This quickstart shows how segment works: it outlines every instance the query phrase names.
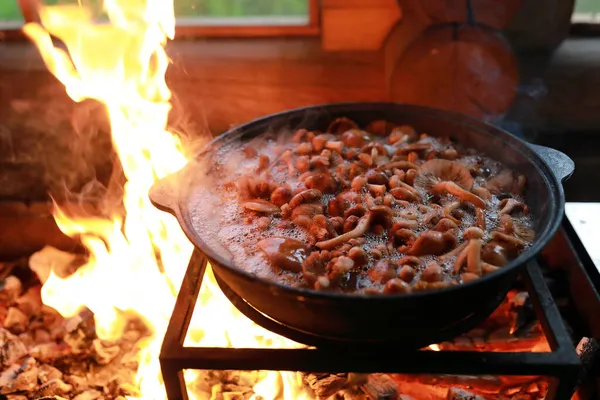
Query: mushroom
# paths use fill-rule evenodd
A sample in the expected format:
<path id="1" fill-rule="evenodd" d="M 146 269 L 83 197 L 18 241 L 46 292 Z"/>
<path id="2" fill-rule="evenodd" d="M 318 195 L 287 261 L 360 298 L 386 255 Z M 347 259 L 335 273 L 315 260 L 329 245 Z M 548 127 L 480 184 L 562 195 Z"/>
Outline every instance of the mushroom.
<path id="1" fill-rule="evenodd" d="M 507 248 L 517 253 L 528 244 L 523 240 L 513 236 L 505 234 L 501 232 L 497 231 L 490 232 L 490 238 L 504 243 L 509 246 Z"/>
<path id="2" fill-rule="evenodd" d="M 321 191 L 314 189 L 309 189 L 301 192 L 295 195 L 289 202 L 289 206 L 293 209 L 303 203 L 310 203 L 315 202 L 321 199 L 322 195 Z"/>
<path id="3" fill-rule="evenodd" d="M 430 255 L 440 255 L 450 248 L 455 246 L 457 242 L 457 239 L 455 235 L 449 232 L 438 232 L 429 230 L 421 233 L 408 252 L 409 255 L 419 256 Z"/>
<path id="4" fill-rule="evenodd" d="M 384 294 L 396 294 L 411 293 L 411 288 L 403 279 L 393 278 L 388 281 L 385 285 L 383 291 Z"/>
<path id="5" fill-rule="evenodd" d="M 394 231 L 390 231 L 389 236 L 389 243 L 394 246 L 400 246 L 398 249 L 403 252 L 413 246 L 413 245 L 418 238 L 417 234 L 411 230 L 407 229 L 399 229 Z"/>
<path id="6" fill-rule="evenodd" d="M 416 230 L 418 227 L 418 222 L 415 220 L 410 220 L 398 219 L 400 220 L 395 220 L 390 230 L 390 234 L 395 231 L 399 229 L 403 229 Z"/>
<path id="7" fill-rule="evenodd" d="M 391 171 L 395 169 L 402 170 L 414 169 L 418 169 L 418 166 L 414 163 L 407 161 L 395 161 L 378 167 L 378 169 L 383 171 L 387 170 Z"/>
<path id="8" fill-rule="evenodd" d="M 464 249 L 468 244 L 468 242 L 463 242 L 452 250 L 438 257 L 438 258 L 441 262 L 445 262 L 451 258 L 458 256 Z"/>
<path id="9" fill-rule="evenodd" d="M 346 117 L 338 118 L 331 122 L 327 129 L 327 133 L 341 134 L 350 130 L 355 129 L 359 130 L 359 126 L 353 121 Z"/>
<path id="10" fill-rule="evenodd" d="M 307 217 L 311 222 L 315 215 L 319 215 L 323 214 L 323 205 L 319 203 L 312 203 L 310 204 L 301 204 L 292 211 L 292 221 L 296 222 L 299 217 Z"/>
<path id="11" fill-rule="evenodd" d="M 342 228 L 343 228 L 343 232 L 346 233 L 352 231 L 357 225 L 360 219 L 358 216 L 354 215 L 350 215 L 344 220 Z"/>
<path id="12" fill-rule="evenodd" d="M 431 148 L 432 146 L 431 142 L 418 142 L 416 143 L 408 144 L 403 146 L 399 148 L 395 151 L 395 155 L 405 155 L 412 152 L 418 152 L 427 150 Z"/>
<path id="13" fill-rule="evenodd" d="M 504 193 L 520 194 L 526 182 L 526 180 L 524 176 L 516 174 L 513 171 L 505 169 L 496 175 L 492 177 L 487 181 L 486 188 L 493 194 L 498 195 Z"/>
<path id="14" fill-rule="evenodd" d="M 385 185 L 382 185 L 368 184 L 367 187 L 370 194 L 375 197 L 384 196 L 386 192 L 387 189 Z"/>
<path id="15" fill-rule="evenodd" d="M 514 235 L 518 238 L 526 242 L 532 242 L 535 238 L 535 231 L 529 228 L 524 224 L 518 221 L 515 221 L 514 225 Z"/>
<path id="16" fill-rule="evenodd" d="M 335 179 L 331 173 L 313 172 L 305 179 L 304 183 L 306 187 L 312 189 L 316 189 L 323 193 L 331 194 L 336 192 L 338 188 L 338 183 Z"/>
<path id="17" fill-rule="evenodd" d="M 323 215 L 316 215 L 313 219 L 312 223 L 309 227 L 309 234 L 313 236 L 317 240 L 321 241 L 333 237 L 338 236 L 332 223 Z"/>
<path id="18" fill-rule="evenodd" d="M 388 179 L 387 175 L 383 172 L 371 169 L 372 170 L 367 171 L 367 172 L 365 176 L 366 177 L 369 184 L 371 184 L 384 185 L 388 183 Z"/>
<path id="19" fill-rule="evenodd" d="M 374 141 L 370 141 L 372 142 L 369 142 L 360 149 L 360 152 L 369 154 L 374 158 L 379 155 L 380 156 L 388 156 L 388 152 L 386 148 L 381 143 Z"/>
<path id="20" fill-rule="evenodd" d="M 468 241 L 468 245 L 463 249 L 457 258 L 454 268 L 454 273 L 459 273 L 465 260 L 467 263 L 467 271 L 474 274 L 481 276 L 482 272 L 481 267 L 481 248 L 482 250 L 484 232 L 480 229 L 476 227 L 470 227 L 463 234 L 463 238 Z"/>
<path id="21" fill-rule="evenodd" d="M 322 251 L 324 252 L 315 251 L 310 254 L 304 261 L 302 264 L 301 269 L 304 280 L 310 285 L 315 286 L 317 283 L 320 277 L 324 277 L 326 271 L 326 267 L 330 260 L 331 260 L 331 256 L 329 252 Z M 329 282 L 322 281 L 321 287 L 329 287 Z"/>
<path id="22" fill-rule="evenodd" d="M 257 245 L 261 251 L 262 250 L 270 261 L 271 265 L 279 269 L 294 272 L 301 272 L 302 268 L 302 265 L 308 254 L 308 247 L 303 243 L 294 239 L 282 237 L 272 237 L 259 241 Z"/>
<path id="23" fill-rule="evenodd" d="M 416 275 L 416 270 L 410 265 L 407 264 L 403 265 L 399 273 L 399 278 L 408 283 L 409 283 L 413 280 Z"/>
<path id="24" fill-rule="evenodd" d="M 367 131 L 381 137 L 389 135 L 391 133 L 395 126 L 393 123 L 383 120 L 375 120 L 368 124 L 366 128 Z"/>
<path id="25" fill-rule="evenodd" d="M 446 193 L 451 194 L 480 208 L 486 208 L 487 204 L 483 199 L 470 192 L 473 185 L 473 179 L 468 170 L 461 165 L 451 161 L 440 159 L 434 159 L 424 163 L 420 168 L 419 173 L 415 180 L 415 186 L 419 186 L 425 188 L 432 194 L 436 194 L 440 195 Z"/>
<path id="26" fill-rule="evenodd" d="M 348 251 L 348 257 L 352 259 L 354 262 L 355 266 L 360 267 L 365 266 L 368 262 L 368 257 L 365 251 L 361 247 L 355 246 Z"/>
<path id="27" fill-rule="evenodd" d="M 486 225 L 485 212 L 484 210 L 480 208 L 476 208 L 476 224 L 480 229 L 484 230 L 486 229 Z"/>
<path id="28" fill-rule="evenodd" d="M 314 150 L 319 152 L 323 150 L 324 149 L 327 142 L 332 140 L 336 140 L 337 139 L 335 135 L 329 134 L 321 134 L 314 137 L 311 142 L 312 145 Z"/>
<path id="29" fill-rule="evenodd" d="M 501 209 L 498 214 L 511 214 L 514 210 L 519 210 L 525 213 L 525 214 L 529 214 L 529 207 L 525 204 L 513 198 L 508 198 L 502 200 L 499 205 Z"/>
<path id="30" fill-rule="evenodd" d="M 434 262 L 430 262 L 423 271 L 421 275 L 421 280 L 431 283 L 434 282 L 439 282 L 443 280 L 444 276 L 444 271 L 442 267 L 438 263 Z"/>
<path id="31" fill-rule="evenodd" d="M 345 211 L 349 208 L 351 203 L 341 195 L 339 195 L 329 200 L 327 209 L 329 215 L 335 217 L 340 217 L 344 215 Z"/>
<path id="32" fill-rule="evenodd" d="M 370 136 L 367 132 L 356 129 L 351 129 L 344 132 L 341 136 L 341 140 L 346 146 L 360 148 L 366 143 L 371 140 Z"/>
<path id="33" fill-rule="evenodd" d="M 327 278 L 332 282 L 337 283 L 352 270 L 354 266 L 354 262 L 351 258 L 344 256 L 340 256 L 330 261 L 330 262 L 327 266 Z"/>
<path id="34" fill-rule="evenodd" d="M 287 186 L 281 186 L 274 190 L 271 194 L 270 198 L 272 203 L 280 207 L 284 204 L 288 203 L 292 197 L 292 193 L 291 189 Z"/>
<path id="35" fill-rule="evenodd" d="M 500 242 L 494 241 L 489 241 L 482 249 L 482 258 L 483 262 L 495 265 L 502 266 L 508 263 L 509 254 L 507 254 L 507 250 Z"/>
<path id="36" fill-rule="evenodd" d="M 441 232 L 445 232 L 451 230 L 458 229 L 458 227 L 456 223 L 452 220 L 448 218 L 443 218 L 434 226 L 433 230 Z"/>
<path id="37" fill-rule="evenodd" d="M 416 202 L 420 200 L 420 199 L 419 195 L 411 191 L 410 191 L 403 187 L 397 187 L 390 190 L 390 194 L 392 194 L 396 199 L 400 200 L 404 200 L 410 202 Z"/>
<path id="38" fill-rule="evenodd" d="M 370 222 L 370 227 L 378 224 L 383 226 L 386 230 L 392 226 L 394 213 L 392 209 L 386 206 L 381 205 L 373 207 L 369 210 Z"/>
<path id="39" fill-rule="evenodd" d="M 482 271 L 484 275 L 494 272 L 500 269 L 501 267 L 484 262 L 482 262 Z"/>
<path id="40" fill-rule="evenodd" d="M 513 218 L 509 215 L 511 214 L 502 214 L 499 219 L 500 225 L 502 229 L 503 232 L 507 234 L 512 234 L 514 231 L 514 223 Z"/>
<path id="41" fill-rule="evenodd" d="M 376 283 L 385 283 L 392 279 L 397 277 L 397 265 L 391 261 L 387 259 L 383 259 L 378 261 L 373 267 L 369 269 L 368 274 L 372 281 Z"/>
<path id="42" fill-rule="evenodd" d="M 249 200 L 242 203 L 241 206 L 249 210 L 266 213 L 277 213 L 281 211 L 281 209 L 272 203 L 263 199 L 252 199 L 254 200 Z"/>
<path id="43" fill-rule="evenodd" d="M 402 143 L 406 143 L 411 142 L 418 140 L 418 135 L 414 129 L 414 128 L 408 125 L 402 125 L 393 129 L 388 138 L 388 144 Z"/>
<path id="44" fill-rule="evenodd" d="M 369 212 L 358 221 L 358 223 L 354 229 L 341 235 L 326 241 L 321 241 L 316 243 L 315 246 L 320 248 L 324 250 L 330 250 L 341 244 L 345 243 L 351 239 L 360 237 L 366 233 L 371 222 L 372 216 L 370 212 Z"/>

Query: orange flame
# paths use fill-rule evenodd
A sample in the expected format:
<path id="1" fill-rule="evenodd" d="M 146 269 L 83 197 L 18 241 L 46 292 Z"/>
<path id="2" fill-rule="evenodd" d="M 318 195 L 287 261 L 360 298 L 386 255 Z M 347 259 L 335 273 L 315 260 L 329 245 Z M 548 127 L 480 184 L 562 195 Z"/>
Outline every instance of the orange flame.
<path id="1" fill-rule="evenodd" d="M 168 39 L 173 39 L 175 22 L 172 0 L 104 0 L 103 9 L 110 22 L 97 23 L 90 9 L 79 5 L 42 6 L 39 11 L 41 24 L 29 23 L 23 29 L 37 46 L 48 68 L 64 85 L 72 100 L 96 99 L 105 105 L 110 121 L 112 138 L 126 178 L 123 201 L 125 213 L 117 210 L 108 218 L 70 218 L 57 205 L 54 219 L 65 234 L 79 237 L 91 254 L 89 262 L 70 277 L 63 279 L 52 273 L 42 288 L 42 300 L 65 316 L 73 316 L 84 306 L 93 311 L 98 335 L 103 339 L 116 339 L 122 334 L 129 315 L 134 314 L 142 318 L 154 334 L 140 352 L 137 383 L 143 398 L 158 399 L 166 397 L 160 377 L 158 358 L 163 337 L 192 248 L 174 218 L 153 208 L 148 198 L 148 191 L 155 181 L 182 168 L 187 162 L 179 138 L 166 130 L 171 94 L 164 78 L 169 62 L 164 47 Z M 295 347 L 299 345 L 258 327 L 238 312 L 220 292 L 209 270 L 199 298 L 198 317 L 193 319 L 185 345 L 245 347 Z M 293 373 L 266 373 L 254 389 L 256 393 L 266 399 L 298 399 L 306 397 Z M 189 388 L 197 375 L 195 371 L 185 371 Z M 54 45 L 51 36 L 61 39 L 68 51 Z M 194 398 L 205 398 L 207 393 L 189 393 Z"/>

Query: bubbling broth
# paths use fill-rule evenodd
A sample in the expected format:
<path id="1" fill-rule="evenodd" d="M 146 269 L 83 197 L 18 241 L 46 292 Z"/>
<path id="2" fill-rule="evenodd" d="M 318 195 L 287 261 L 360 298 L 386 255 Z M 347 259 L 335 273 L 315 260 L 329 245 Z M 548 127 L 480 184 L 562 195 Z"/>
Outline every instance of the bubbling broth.
<path id="1" fill-rule="evenodd" d="M 347 118 L 339 118 L 331 122 L 326 132 L 304 130 L 263 135 L 249 141 L 238 140 L 221 145 L 211 158 L 213 176 L 207 185 L 219 200 L 208 203 L 199 196 L 192 202 L 195 210 L 212 209 L 211 234 L 198 225 L 197 230 L 209 235 L 228 251 L 235 266 L 262 277 L 290 286 L 337 292 L 376 294 L 407 293 L 459 285 L 496 271 L 527 249 L 534 239 L 533 220 L 523 195 L 526 182 L 525 177 L 489 157 L 450 138 L 421 133 L 411 126 L 375 121 L 363 128 Z M 195 223 L 206 219 L 207 211 L 197 213 Z"/>

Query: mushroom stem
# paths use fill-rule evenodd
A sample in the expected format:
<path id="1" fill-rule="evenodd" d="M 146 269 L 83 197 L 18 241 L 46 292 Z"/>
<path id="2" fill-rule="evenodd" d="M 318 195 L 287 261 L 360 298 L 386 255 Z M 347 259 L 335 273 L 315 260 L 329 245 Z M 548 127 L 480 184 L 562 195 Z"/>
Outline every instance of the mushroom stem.
<path id="1" fill-rule="evenodd" d="M 481 265 L 482 271 L 484 275 L 487 274 L 494 272 L 500 269 L 500 267 L 484 262 L 482 262 Z"/>
<path id="2" fill-rule="evenodd" d="M 472 193 L 462 188 L 455 183 L 450 181 L 443 181 L 436 184 L 434 188 L 434 192 L 442 192 L 444 191 L 448 193 L 458 197 L 465 201 L 470 203 L 479 208 L 487 208 L 487 204 L 484 200 Z"/>
<path id="3" fill-rule="evenodd" d="M 476 274 L 481 276 L 482 272 L 481 267 L 481 255 L 482 239 L 471 239 L 468 246 L 467 264 L 467 268 L 468 272 Z"/>
<path id="4" fill-rule="evenodd" d="M 439 255 L 439 260 L 443 262 L 450 258 L 451 258 L 456 256 L 463 251 L 468 244 L 467 240 L 454 249 L 440 256 Z"/>
<path id="5" fill-rule="evenodd" d="M 484 210 L 481 208 L 476 208 L 476 226 L 485 231 L 486 227 L 485 214 Z"/>
<path id="6" fill-rule="evenodd" d="M 502 233 L 497 231 L 494 231 L 490 233 L 490 237 L 491 239 L 496 240 L 507 243 L 513 246 L 517 249 L 520 248 L 525 247 L 526 243 L 526 242 L 520 239 L 513 236 Z"/>
<path id="7" fill-rule="evenodd" d="M 325 241 L 318 242 L 314 245 L 324 250 L 330 250 L 341 244 L 345 243 L 351 239 L 360 237 L 366 233 L 372 218 L 370 212 L 364 216 L 360 219 L 356 227 L 352 230 L 348 232 L 329 240 Z"/>
<path id="8" fill-rule="evenodd" d="M 462 266 L 466 259 L 467 259 L 469 251 L 469 246 L 467 245 L 471 242 L 467 242 L 463 243 L 465 246 L 461 251 L 456 260 L 454 267 L 454 273 L 458 274 L 459 273 Z"/>

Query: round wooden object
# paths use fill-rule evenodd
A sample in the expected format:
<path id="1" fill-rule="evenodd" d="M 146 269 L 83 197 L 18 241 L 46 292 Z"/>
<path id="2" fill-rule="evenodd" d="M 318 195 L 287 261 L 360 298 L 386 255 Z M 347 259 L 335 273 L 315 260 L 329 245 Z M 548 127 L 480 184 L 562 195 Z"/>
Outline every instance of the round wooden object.
<path id="1" fill-rule="evenodd" d="M 423 36 L 412 43 L 396 64 L 390 79 L 390 95 L 393 101 L 435 107 L 455 111 L 487 121 L 493 120 L 503 115 L 511 105 L 516 95 L 519 77 L 517 61 L 508 43 L 497 33 L 488 29 L 475 26 L 465 26 L 445 25 L 429 29 Z"/>
<path id="2" fill-rule="evenodd" d="M 497 29 L 501 29 L 505 28 L 520 9 L 523 4 L 523 0 L 470 0 L 472 12 L 473 22 L 493 28 Z M 468 0 L 421 0 L 420 5 L 425 14 L 435 23 L 447 23 L 454 22 L 463 23 L 469 21 Z"/>

